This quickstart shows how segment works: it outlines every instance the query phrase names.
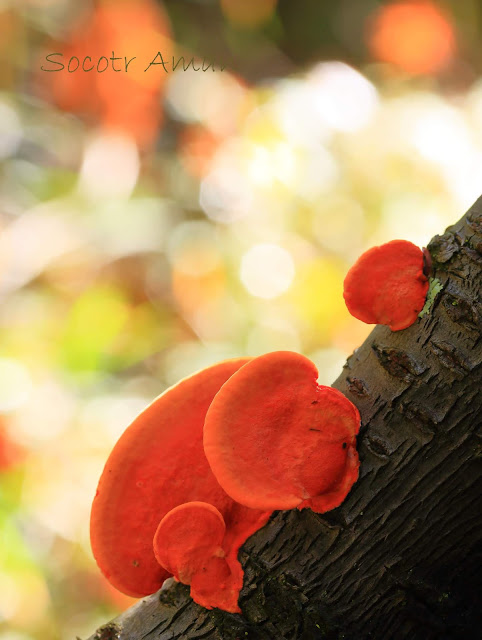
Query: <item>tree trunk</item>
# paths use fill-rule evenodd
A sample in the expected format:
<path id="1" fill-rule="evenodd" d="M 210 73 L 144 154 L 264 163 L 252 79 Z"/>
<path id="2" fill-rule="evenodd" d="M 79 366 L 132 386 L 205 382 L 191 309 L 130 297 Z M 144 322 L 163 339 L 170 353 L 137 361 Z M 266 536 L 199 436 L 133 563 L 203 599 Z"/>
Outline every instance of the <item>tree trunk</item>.
<path id="1" fill-rule="evenodd" d="M 208 611 L 191 601 L 188 587 L 175 583 L 144 599 L 92 635 L 90 640 L 111 639 L 129 640 L 180 639 L 229 640 L 341 638 L 359 640 L 480 638 L 481 548 L 482 514 L 480 485 L 480 427 L 482 423 L 481 362 L 482 196 L 459 222 L 429 243 L 433 275 L 444 285 L 428 314 L 404 331 L 392 332 L 385 326 L 377 326 L 359 349 L 351 356 L 333 386 L 345 393 L 359 408 L 363 425 L 359 436 L 360 478 L 343 504 L 337 509 L 319 516 L 310 510 L 275 512 L 267 525 L 248 540 L 240 552 L 246 580 L 239 600 L 243 615 L 232 615 L 218 610 Z"/>

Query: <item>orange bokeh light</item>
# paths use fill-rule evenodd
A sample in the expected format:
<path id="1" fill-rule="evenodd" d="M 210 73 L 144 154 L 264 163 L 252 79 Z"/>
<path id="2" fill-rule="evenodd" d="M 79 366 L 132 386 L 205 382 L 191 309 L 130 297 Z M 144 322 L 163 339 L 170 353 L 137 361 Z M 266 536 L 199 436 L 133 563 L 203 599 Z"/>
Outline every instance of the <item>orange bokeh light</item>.
<path id="1" fill-rule="evenodd" d="M 144 71 L 160 50 L 164 60 L 171 60 L 173 52 L 170 23 L 167 16 L 160 6 L 152 0 L 102 0 L 91 13 L 87 14 L 72 27 L 64 43 L 51 50 L 61 52 L 64 57 L 55 59 L 65 64 L 65 69 L 55 73 L 43 73 L 42 81 L 50 82 L 48 89 L 52 98 L 60 108 L 87 116 L 105 128 L 132 136 L 140 146 L 146 146 L 155 138 L 162 121 L 160 99 L 169 74 L 158 65 Z M 80 68 L 76 69 L 76 58 L 72 64 L 73 72 L 68 73 L 68 64 L 73 55 L 78 58 Z M 106 71 L 99 72 L 96 64 L 104 56 L 99 69 Z M 84 62 L 86 68 L 93 67 L 90 71 L 81 70 Z M 118 61 L 109 60 L 114 54 Z"/>
<path id="2" fill-rule="evenodd" d="M 192 125 L 185 128 L 180 136 L 179 143 L 179 154 L 184 166 L 189 173 L 195 177 L 202 178 L 209 170 L 212 160 L 219 145 L 220 140 L 206 128 L 201 125 Z"/>
<path id="3" fill-rule="evenodd" d="M 0 473 L 10 469 L 21 463 L 25 456 L 25 450 L 18 444 L 12 440 L 4 424 L 4 421 L 0 415 Z"/>
<path id="4" fill-rule="evenodd" d="M 225 274 L 222 268 L 220 267 L 207 273 L 197 276 L 186 274 L 174 269 L 172 276 L 172 291 L 177 302 L 182 311 L 190 315 L 195 312 L 198 308 L 216 299 L 220 299 L 225 292 Z"/>
<path id="5" fill-rule="evenodd" d="M 453 57 L 455 50 L 455 38 L 453 26 L 448 16 L 438 7 L 434 4 L 426 1 L 416 2 L 398 2 L 384 6 L 373 17 L 368 37 L 369 48 L 376 59 L 393 64 L 411 74 L 428 74 L 437 72 L 444 68 Z"/>
<path id="6" fill-rule="evenodd" d="M 182 312 L 191 315 L 204 305 L 214 300 L 222 298 L 226 289 L 226 277 L 223 269 L 221 266 L 213 270 L 198 276 L 190 275 L 174 269 L 172 273 L 172 290 L 174 297 Z"/>

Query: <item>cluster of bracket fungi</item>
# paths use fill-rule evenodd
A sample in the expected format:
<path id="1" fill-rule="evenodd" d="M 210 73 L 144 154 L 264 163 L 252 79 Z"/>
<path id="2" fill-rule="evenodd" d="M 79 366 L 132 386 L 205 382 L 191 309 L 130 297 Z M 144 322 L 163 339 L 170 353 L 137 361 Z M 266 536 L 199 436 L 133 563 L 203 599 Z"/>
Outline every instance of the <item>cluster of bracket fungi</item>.
<path id="1" fill-rule="evenodd" d="M 241 358 L 220 362 L 185 379 L 163 393 L 137 417 L 118 440 L 105 465 L 93 503 L 91 515 L 91 544 L 98 566 L 113 586 L 129 596 L 140 597 L 156 592 L 168 576 L 189 585 L 194 601 L 208 609 L 216 607 L 232 613 L 240 612 L 238 597 L 243 584 L 243 570 L 237 556 L 239 549 L 249 536 L 266 524 L 273 510 L 310 508 L 320 514 L 340 506 L 358 477 L 359 461 L 355 443 L 361 421 L 358 409 L 338 390 L 317 384 L 318 372 L 312 361 L 295 352 L 277 351 L 254 358 Z M 393 331 L 412 325 L 425 301 L 428 286 L 421 249 L 405 241 L 396 240 L 366 252 L 350 270 L 345 280 L 344 296 L 350 313 L 365 322 L 388 324 Z"/>

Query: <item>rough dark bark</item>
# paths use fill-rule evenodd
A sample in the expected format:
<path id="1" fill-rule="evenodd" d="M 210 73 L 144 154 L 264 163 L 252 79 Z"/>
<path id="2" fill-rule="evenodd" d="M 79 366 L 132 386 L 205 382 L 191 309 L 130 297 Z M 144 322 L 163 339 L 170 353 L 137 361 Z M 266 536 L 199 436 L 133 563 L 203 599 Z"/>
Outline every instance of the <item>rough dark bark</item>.
<path id="1" fill-rule="evenodd" d="M 361 640 L 478 638 L 481 627 L 481 541 L 482 521 L 480 428 L 482 424 L 482 307 L 480 294 L 482 279 L 482 197 L 459 222 L 429 243 L 434 275 L 445 286 L 428 314 L 405 331 L 395 332 L 378 325 L 351 357 L 333 386 L 343 391 L 358 407 L 363 418 L 359 444 L 361 477 L 341 507 L 321 516 L 307 510 L 275 513 L 268 524 L 248 540 L 239 554 L 245 570 L 245 581 L 240 600 L 243 616 L 205 610 L 190 601 L 187 587 L 175 584 L 143 600 L 91 636 L 90 640 L 117 638 L 123 640 L 185 639 L 230 640 L 343 638 Z"/>

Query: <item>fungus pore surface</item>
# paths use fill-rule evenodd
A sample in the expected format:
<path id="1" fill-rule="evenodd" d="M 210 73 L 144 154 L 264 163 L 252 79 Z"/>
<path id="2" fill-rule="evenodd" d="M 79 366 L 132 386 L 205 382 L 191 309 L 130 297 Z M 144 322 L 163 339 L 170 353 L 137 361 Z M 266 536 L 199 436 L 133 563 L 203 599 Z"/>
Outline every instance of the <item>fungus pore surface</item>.
<path id="1" fill-rule="evenodd" d="M 317 384 L 318 371 L 313 363 L 302 355 L 292 352 L 281 351 L 267 354 L 252 360 L 232 376 L 223 386 L 215 397 L 207 413 L 204 428 L 204 449 L 211 468 L 222 487 L 235 501 L 255 509 L 285 509 L 309 507 L 320 513 L 334 508 L 342 502 L 357 479 L 359 463 L 356 448 L 356 437 L 361 422 L 357 408 L 338 390 Z"/>
<path id="2" fill-rule="evenodd" d="M 418 315 L 424 306 L 429 284 L 424 271 L 424 260 L 422 250 L 410 242 L 403 240 L 394 240 L 383 245 L 374 247 L 363 253 L 347 273 L 344 282 L 344 298 L 349 312 L 355 317 L 369 324 L 381 324 L 388 325 L 392 331 L 405 329 L 416 321 Z"/>

